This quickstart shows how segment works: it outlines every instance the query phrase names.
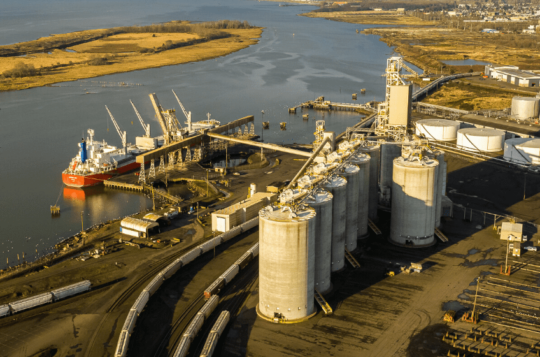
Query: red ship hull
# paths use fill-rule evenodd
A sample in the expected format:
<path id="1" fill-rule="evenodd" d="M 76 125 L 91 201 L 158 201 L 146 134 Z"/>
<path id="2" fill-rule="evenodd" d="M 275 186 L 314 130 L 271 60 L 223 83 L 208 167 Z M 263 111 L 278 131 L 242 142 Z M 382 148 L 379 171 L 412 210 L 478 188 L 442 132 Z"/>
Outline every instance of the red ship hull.
<path id="1" fill-rule="evenodd" d="M 62 179 L 64 184 L 71 187 L 86 187 L 99 185 L 108 180 L 114 176 L 120 174 L 140 168 L 140 164 L 135 162 L 126 165 L 121 167 L 115 170 L 105 173 L 100 173 L 84 175 L 70 174 L 62 173 Z"/>

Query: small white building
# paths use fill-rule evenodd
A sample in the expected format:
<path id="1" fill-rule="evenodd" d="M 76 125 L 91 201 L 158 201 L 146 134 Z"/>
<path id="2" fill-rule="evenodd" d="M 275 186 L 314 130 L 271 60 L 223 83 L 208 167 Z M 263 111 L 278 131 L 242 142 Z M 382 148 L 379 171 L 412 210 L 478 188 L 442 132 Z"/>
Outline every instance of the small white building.
<path id="1" fill-rule="evenodd" d="M 138 219 L 131 217 L 127 217 L 122 220 L 120 226 L 120 233 L 139 238 L 149 238 L 151 234 L 159 233 L 159 225 L 158 223 L 146 220 Z"/>
<path id="2" fill-rule="evenodd" d="M 519 223 L 505 222 L 503 222 L 500 228 L 500 239 L 503 240 L 508 240 L 516 242 L 521 242 L 523 237 L 523 225 Z"/>

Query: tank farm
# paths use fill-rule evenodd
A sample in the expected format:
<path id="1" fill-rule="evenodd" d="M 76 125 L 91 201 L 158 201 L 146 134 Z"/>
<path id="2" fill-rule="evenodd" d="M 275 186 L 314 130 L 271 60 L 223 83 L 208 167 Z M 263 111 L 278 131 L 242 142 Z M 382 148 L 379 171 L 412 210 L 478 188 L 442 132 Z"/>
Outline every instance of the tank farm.
<path id="1" fill-rule="evenodd" d="M 136 174 L 110 173 L 104 184 L 108 190 L 123 189 L 142 193 L 165 202 L 160 208 L 122 219 L 91 255 L 118 275 L 112 283 L 90 277 L 52 287 L 18 299 L 10 298 L 0 305 L 0 333 L 14 324 L 7 319 L 40 317 L 44 306 L 53 313 L 75 314 L 71 304 L 92 300 L 111 301 L 91 326 L 86 356 L 99 350 L 116 357 L 145 355 L 162 356 L 288 356 L 325 355 L 348 356 L 531 356 L 540 354 L 540 324 L 537 320 L 540 258 L 535 256 L 540 238 L 533 214 L 540 189 L 540 139 L 531 133 L 529 122 L 538 121 L 540 98 L 515 97 L 505 122 L 477 114 L 426 113 L 417 100 L 438 88 L 431 84 L 414 92 L 406 79 L 413 75 L 400 56 L 387 59 L 385 101 L 376 104 L 334 103 L 322 97 L 288 109 L 289 118 L 305 117 L 309 110 L 370 111 L 340 135 L 325 129 L 325 121 L 316 120 L 314 142 L 307 145 L 280 145 L 263 142 L 255 133 L 252 115 L 224 124 L 208 117 L 207 121 L 191 122 L 191 116 L 174 93 L 190 125 L 182 129 L 172 110 L 163 109 L 154 93 L 150 96 L 164 135 L 152 138 L 149 127 L 139 118 L 147 134 L 135 146 L 118 149 L 93 140 L 93 130 L 64 174 L 69 175 L 92 175 L 92 167 L 108 167 L 101 154 L 131 156 L 129 163 L 138 165 Z M 81 254 L 33 271 L 9 270 L 14 279 L 31 279 L 31 274 L 53 274 L 60 265 L 83 271 Z M 187 202 L 171 190 L 155 188 L 157 177 L 169 183 L 186 185 L 197 197 L 221 197 L 201 207 L 203 200 Z M 204 165 L 222 154 L 229 161 L 229 150 L 259 158 L 239 167 L 216 168 Z M 126 256 L 132 256 L 132 277 L 124 276 Z M 82 247 L 90 232 L 83 232 L 70 248 Z M 441 83 L 463 77 L 453 75 L 436 79 Z M 106 249 L 107 240 L 123 250 Z M 117 127 L 121 139 L 127 135 Z"/>

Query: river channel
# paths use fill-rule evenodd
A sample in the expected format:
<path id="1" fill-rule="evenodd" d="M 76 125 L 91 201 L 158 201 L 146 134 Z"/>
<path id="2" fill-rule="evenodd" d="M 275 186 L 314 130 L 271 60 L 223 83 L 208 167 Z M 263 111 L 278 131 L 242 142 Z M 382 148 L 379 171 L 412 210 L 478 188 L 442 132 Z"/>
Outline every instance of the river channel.
<path id="1" fill-rule="evenodd" d="M 312 142 L 316 119 L 325 119 L 327 129 L 339 133 L 358 121 L 359 115 L 348 113 L 310 113 L 310 121 L 303 121 L 301 114 L 289 115 L 286 108 L 324 94 L 328 100 L 351 103 L 351 95 L 366 87 L 367 93 L 358 97 L 358 102 L 383 99 L 384 93 L 384 79 L 381 75 L 392 50 L 376 36 L 357 34 L 356 29 L 363 30 L 365 26 L 301 17 L 296 14 L 312 10 L 310 6 L 280 6 L 275 2 L 259 2 L 247 0 L 148 1 L 42 1 L 31 0 L 4 5 L 0 18 L 0 45 L 34 39 L 54 33 L 137 24 L 142 25 L 173 20 L 210 21 L 223 19 L 248 21 L 265 29 L 258 44 L 227 56 L 206 61 L 113 75 L 21 91 L 0 93 L 0 181 L 1 192 L 0 219 L 2 233 L 0 240 L 0 267 L 4 266 L 7 257 L 11 264 L 22 251 L 32 260 L 36 250 L 40 253 L 49 252 L 54 243 L 81 230 L 81 211 L 85 227 L 136 212 L 152 205 L 143 195 L 94 188 L 87 190 L 63 189 L 61 174 L 78 151 L 77 144 L 89 128 L 95 129 L 95 138 L 120 147 L 121 143 L 105 109 L 107 105 L 123 130 L 128 130 L 128 143 L 144 133 L 128 101 L 133 100 L 145 120 L 151 123 L 153 135 L 161 135 L 148 95 L 155 92 L 165 108 L 179 108 L 170 89 L 174 89 L 195 120 L 205 119 L 207 111 L 223 123 L 248 115 L 255 115 L 256 132 L 260 135 L 263 109 L 265 121 L 270 121 L 270 129 L 264 132 L 264 141 L 278 143 L 307 143 Z M 49 208 L 56 200 L 63 211 L 58 218 L 51 218 Z M 279 124 L 287 121 L 287 131 L 279 131 Z M 139 85 L 122 87 L 113 84 L 123 82 Z M 183 124 L 184 120 L 179 109 L 176 113 Z"/>

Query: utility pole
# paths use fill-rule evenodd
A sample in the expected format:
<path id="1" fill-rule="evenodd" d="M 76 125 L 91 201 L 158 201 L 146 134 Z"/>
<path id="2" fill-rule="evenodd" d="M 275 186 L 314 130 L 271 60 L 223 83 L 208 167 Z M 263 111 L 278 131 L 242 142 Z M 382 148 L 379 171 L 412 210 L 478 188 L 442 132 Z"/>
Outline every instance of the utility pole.
<path id="1" fill-rule="evenodd" d="M 152 195 L 153 207 L 153 211 L 155 211 L 155 205 L 154 192 L 154 188 L 152 185 Z"/>
<path id="2" fill-rule="evenodd" d="M 81 211 L 81 234 L 84 230 L 83 219 L 83 215 L 84 211 Z"/>
<path id="3" fill-rule="evenodd" d="M 227 141 L 225 145 L 226 149 L 226 153 L 225 164 L 225 171 L 227 171 L 227 167 L 228 167 L 227 163 L 228 155 L 228 143 Z"/>
<path id="4" fill-rule="evenodd" d="M 525 173 L 524 176 L 524 187 L 523 200 L 527 199 L 526 198 L 526 178 L 527 173 Z"/>
<path id="5" fill-rule="evenodd" d="M 208 174 L 209 176 L 209 171 L 208 169 L 206 170 L 207 174 L 207 183 L 206 181 L 207 185 L 207 190 L 206 197 L 209 197 L 208 188 L 209 190 L 209 179 Z"/>

